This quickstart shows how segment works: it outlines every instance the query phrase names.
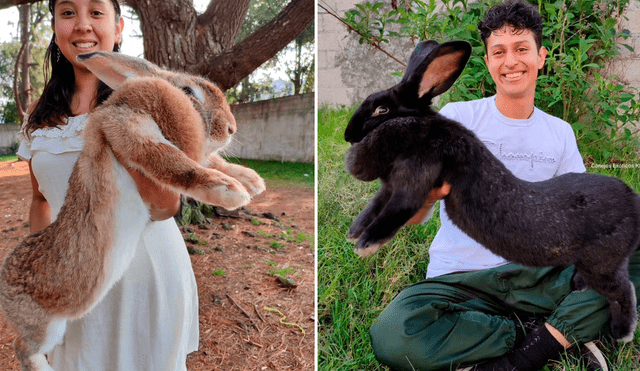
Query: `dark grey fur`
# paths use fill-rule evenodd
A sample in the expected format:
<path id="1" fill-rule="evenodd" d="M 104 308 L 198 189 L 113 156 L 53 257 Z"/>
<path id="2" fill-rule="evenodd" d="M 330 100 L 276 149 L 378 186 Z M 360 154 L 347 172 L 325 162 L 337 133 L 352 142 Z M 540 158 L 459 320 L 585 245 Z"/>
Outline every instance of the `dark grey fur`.
<path id="1" fill-rule="evenodd" d="M 513 262 L 531 266 L 576 266 L 575 287 L 580 290 L 590 287 L 610 300 L 612 315 L 611 329 L 614 337 L 622 341 L 633 339 L 637 321 L 635 290 L 628 276 L 629 255 L 640 247 L 640 197 L 619 179 L 599 175 L 570 173 L 541 182 L 526 182 L 515 177 L 482 143 L 473 133 L 457 122 L 447 119 L 431 109 L 431 99 L 449 88 L 462 71 L 471 53 L 471 47 L 463 41 L 440 44 L 427 40 L 416 47 L 402 82 L 388 90 L 370 95 L 355 112 L 345 131 L 345 139 L 352 144 L 346 159 L 347 170 L 357 179 L 365 181 L 380 179 L 383 187 L 350 227 L 349 238 L 358 240 L 354 249 L 361 254 L 372 253 L 392 238 L 397 232 L 424 204 L 431 190 L 447 181 L 451 186 L 451 193 L 445 197 L 447 213 L 454 224 L 471 237 L 493 252 Z M 459 56 L 446 73 L 438 66 L 438 78 L 420 98 L 417 85 L 430 74 L 429 66 L 440 58 L 447 57 L 449 62 L 454 54 Z M 373 115 L 377 107 L 383 107 L 382 114 Z"/>

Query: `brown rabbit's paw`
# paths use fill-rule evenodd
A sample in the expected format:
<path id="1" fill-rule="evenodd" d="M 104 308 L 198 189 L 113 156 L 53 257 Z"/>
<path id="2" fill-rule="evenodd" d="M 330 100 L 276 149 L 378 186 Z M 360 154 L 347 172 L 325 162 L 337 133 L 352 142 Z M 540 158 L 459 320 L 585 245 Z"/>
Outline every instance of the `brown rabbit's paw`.
<path id="1" fill-rule="evenodd" d="M 227 174 L 240 182 L 252 197 L 261 193 L 266 189 L 265 183 L 261 176 L 257 172 L 252 169 L 241 166 L 237 166 L 230 172 Z"/>
<path id="2" fill-rule="evenodd" d="M 240 180 L 247 190 L 251 196 L 254 196 L 262 193 L 266 188 L 265 181 L 258 174 L 254 172 L 255 174 L 254 176 L 245 178 Z"/>
<path id="3" fill-rule="evenodd" d="M 216 204 L 226 209 L 231 210 L 241 207 L 249 203 L 251 199 L 251 197 L 247 191 L 241 183 L 233 178 L 229 178 L 226 185 L 216 186 L 212 191 L 216 200 Z"/>

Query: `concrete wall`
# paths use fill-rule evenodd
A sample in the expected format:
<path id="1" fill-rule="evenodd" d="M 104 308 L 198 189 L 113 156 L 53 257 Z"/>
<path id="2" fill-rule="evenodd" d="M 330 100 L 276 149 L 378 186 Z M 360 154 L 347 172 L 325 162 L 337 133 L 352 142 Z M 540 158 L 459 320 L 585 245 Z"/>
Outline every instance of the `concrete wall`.
<path id="1" fill-rule="evenodd" d="M 358 36 L 354 33 L 349 34 L 345 26 L 321 8 L 318 8 L 317 24 L 318 28 L 318 105 L 329 104 L 330 106 L 347 105 L 360 102 L 370 94 L 389 87 L 398 82 L 398 78 L 388 75 L 393 72 L 400 71 L 404 68 L 392 59 L 370 47 L 358 44 Z M 636 49 L 633 53 L 622 47 L 620 56 L 610 65 L 610 72 L 619 75 L 619 81 L 625 85 L 640 88 L 640 0 L 631 0 L 623 16 L 622 28 L 631 30 L 631 37 L 624 42 Z M 413 46 L 406 41 L 391 38 L 391 44 L 383 44 L 384 48 L 400 59 L 406 62 Z M 327 6 L 340 17 L 344 17 L 345 11 L 355 8 L 355 4 L 366 2 L 362 0 L 323 0 L 320 4 Z"/>
<path id="2" fill-rule="evenodd" d="M 326 11 L 318 7 L 317 21 L 318 33 L 317 39 L 318 51 L 318 104 L 349 105 L 354 102 L 360 102 L 372 93 L 389 87 L 399 82 L 399 78 L 390 75 L 390 73 L 403 70 L 403 66 L 382 53 L 369 46 L 359 44 L 356 33 L 349 34 L 344 24 L 340 22 Z M 405 40 L 393 39 L 390 44 L 385 44 L 383 47 L 406 64 L 412 48 L 411 43 Z M 320 4 L 328 8 L 340 17 L 344 17 L 345 11 L 355 8 L 355 4 L 365 1 L 347 0 L 323 0 Z"/>
<path id="3" fill-rule="evenodd" d="M 238 131 L 234 136 L 234 141 L 226 148 L 226 153 L 241 158 L 267 160 L 274 160 L 288 162 L 314 162 L 315 144 L 315 116 L 314 93 L 300 95 L 234 106 L 233 110 L 238 126 Z M 0 152 L 18 140 L 19 125 L 0 125 Z"/>
<path id="4" fill-rule="evenodd" d="M 20 129 L 20 125 L 14 124 L 2 124 L 0 127 L 0 154 L 3 154 L 7 152 L 9 147 L 15 143 L 19 142 L 20 138 L 19 133 Z"/>
<path id="5" fill-rule="evenodd" d="M 234 137 L 233 143 L 227 147 L 226 153 L 241 158 L 249 159 L 272 160 L 290 162 L 303 162 L 310 163 L 314 161 L 315 145 L 315 116 L 314 93 L 299 95 L 252 103 L 242 104 L 232 108 L 238 125 L 238 131 Z"/>
<path id="6" fill-rule="evenodd" d="M 627 29 L 631 32 L 631 36 L 626 40 L 620 41 L 633 47 L 635 52 L 630 52 L 627 48 L 623 47 L 620 48 L 621 53 L 611 65 L 610 72 L 620 76 L 620 82 L 625 85 L 640 88 L 640 1 L 636 0 L 631 0 L 623 16 L 621 24 L 621 29 Z"/>

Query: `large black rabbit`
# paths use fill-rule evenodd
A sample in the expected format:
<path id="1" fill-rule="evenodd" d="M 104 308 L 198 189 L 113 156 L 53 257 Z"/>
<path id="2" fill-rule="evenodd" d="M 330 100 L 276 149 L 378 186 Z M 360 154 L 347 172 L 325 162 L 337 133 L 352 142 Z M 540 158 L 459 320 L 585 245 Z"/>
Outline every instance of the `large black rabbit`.
<path id="1" fill-rule="evenodd" d="M 348 237 L 357 240 L 355 251 L 360 255 L 372 254 L 392 238 L 403 225 L 424 205 L 431 190 L 446 183 L 451 184 L 451 192 L 445 197 L 447 213 L 454 224 L 471 237 L 493 252 L 513 262 L 531 266 L 577 266 L 574 281 L 577 289 L 592 288 L 609 300 L 612 314 L 611 331 L 616 339 L 627 342 L 633 339 L 637 321 L 636 295 L 628 274 L 629 256 L 640 247 L 640 197 L 619 179 L 600 175 L 570 173 L 540 182 L 526 182 L 515 177 L 482 143 L 474 134 L 459 123 L 446 118 L 431 109 L 431 100 L 451 87 L 462 71 L 471 54 L 469 43 L 457 41 L 440 44 L 434 41 L 425 41 L 418 44 L 410 59 L 405 76 L 399 84 L 387 90 L 370 95 L 355 112 L 345 131 L 345 140 L 352 144 L 346 158 L 347 169 L 355 178 L 365 181 L 381 179 L 381 189 L 352 225 Z"/>

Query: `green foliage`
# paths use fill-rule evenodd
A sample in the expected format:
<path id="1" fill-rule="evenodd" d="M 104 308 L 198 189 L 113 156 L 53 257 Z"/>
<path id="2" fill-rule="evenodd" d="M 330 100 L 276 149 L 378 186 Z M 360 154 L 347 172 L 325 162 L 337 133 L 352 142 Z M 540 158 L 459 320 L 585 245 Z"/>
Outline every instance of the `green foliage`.
<path id="1" fill-rule="evenodd" d="M 632 154 L 629 149 L 637 145 L 638 121 L 640 114 L 640 102 L 637 88 L 621 85 L 616 76 L 608 76 L 603 72 L 608 62 L 618 55 L 620 46 L 633 51 L 630 46 L 618 41 L 629 38 L 630 30 L 620 29 L 618 23 L 629 0 L 560 0 L 545 2 L 535 1 L 543 18 L 543 45 L 550 51 L 538 81 L 535 106 L 572 124 L 587 163 L 627 161 Z M 484 47 L 476 25 L 497 1 L 473 2 L 466 0 L 445 0 L 442 8 L 433 1 L 407 0 L 407 6 L 391 11 L 380 2 L 360 4 L 345 13 L 344 21 L 359 34 L 361 43 L 388 43 L 392 36 L 414 40 L 436 39 L 441 42 L 457 39 L 469 41 L 473 48 L 473 54 L 465 70 L 452 89 L 443 95 L 438 102 L 439 107 L 450 101 L 472 100 L 495 94 L 495 86 L 484 63 Z"/>
<path id="2" fill-rule="evenodd" d="M 285 73 L 290 81 L 294 84 L 293 95 L 312 92 L 314 85 L 313 86 L 315 67 L 314 38 L 315 34 L 315 29 L 313 21 L 306 30 L 291 43 L 276 57 L 279 65 L 279 69 Z M 293 54 L 294 58 L 292 59 L 285 58 L 279 55 L 286 53 Z"/>
<path id="3" fill-rule="evenodd" d="M 211 222 L 211 218 L 216 216 L 215 207 L 207 204 L 201 203 L 185 196 L 182 196 L 182 206 L 177 220 L 179 224 L 184 226 L 192 224 L 197 225 Z"/>
<path id="4" fill-rule="evenodd" d="M 230 103 L 245 103 L 303 93 L 312 91 L 315 71 L 314 48 L 314 27 L 313 22 L 302 34 L 283 49 L 273 58 L 255 71 L 238 85 L 228 90 L 226 94 Z M 287 0 L 253 0 L 250 4 L 247 15 L 237 39 L 238 44 L 243 40 L 273 19 L 290 2 Z M 278 91 L 272 86 L 275 72 L 282 72 L 294 86 L 292 91 L 288 89 Z"/>
<path id="5" fill-rule="evenodd" d="M 44 86 L 44 72 L 43 68 L 45 52 L 52 33 L 48 16 L 49 13 L 47 5 L 43 3 L 32 4 L 32 24 L 31 33 L 29 37 L 31 48 L 31 62 L 34 68 L 30 68 L 29 75 L 31 84 L 33 88 L 31 95 L 32 101 L 39 97 Z M 19 115 L 16 107 L 13 89 L 14 71 L 17 55 L 21 46 L 19 40 L 0 44 L 0 122 L 9 124 L 12 123 L 20 123 Z M 9 22 L 17 28 L 18 24 Z"/>
<path id="6" fill-rule="evenodd" d="M 203 246 L 207 246 L 207 242 L 200 239 L 195 233 L 191 232 L 185 238 L 184 236 L 184 241 Z"/>

